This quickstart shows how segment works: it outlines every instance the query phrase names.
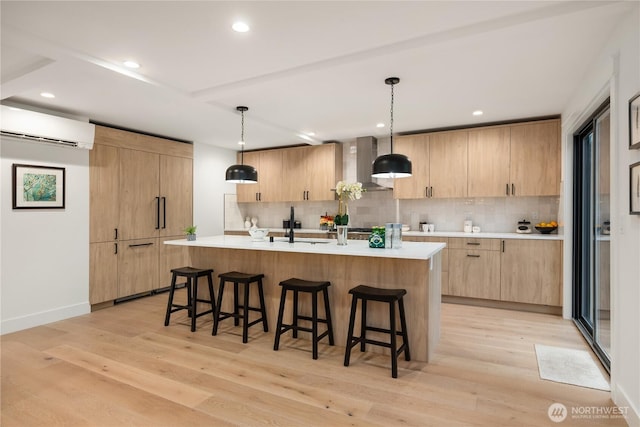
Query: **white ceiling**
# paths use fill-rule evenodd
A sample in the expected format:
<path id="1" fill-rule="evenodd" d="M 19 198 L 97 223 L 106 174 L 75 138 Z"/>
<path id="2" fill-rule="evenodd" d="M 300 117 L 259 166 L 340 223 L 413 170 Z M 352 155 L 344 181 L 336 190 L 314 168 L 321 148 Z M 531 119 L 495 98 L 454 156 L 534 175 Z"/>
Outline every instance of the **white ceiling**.
<path id="1" fill-rule="evenodd" d="M 4 103 L 21 103 L 159 135 L 237 149 L 241 125 L 235 106 L 247 104 L 245 140 L 249 149 L 305 143 L 298 135 L 313 130 L 315 142 L 347 139 L 366 135 L 385 136 L 389 130 L 376 128 L 377 122 L 389 122 L 390 89 L 383 80 L 391 75 L 401 78 L 395 89 L 394 131 L 398 132 L 560 114 L 591 63 L 621 19 L 639 3 L 635 2 L 555 1 L 399 1 L 197 2 L 175 1 L 105 2 L 1 1 L 1 98 Z M 251 25 L 250 33 L 234 33 L 230 24 L 241 18 Z M 142 64 L 134 73 L 120 64 L 130 58 Z M 44 99 L 39 94 L 44 91 L 55 93 L 56 99 Z M 486 113 L 478 119 L 470 114 L 477 108 Z"/>

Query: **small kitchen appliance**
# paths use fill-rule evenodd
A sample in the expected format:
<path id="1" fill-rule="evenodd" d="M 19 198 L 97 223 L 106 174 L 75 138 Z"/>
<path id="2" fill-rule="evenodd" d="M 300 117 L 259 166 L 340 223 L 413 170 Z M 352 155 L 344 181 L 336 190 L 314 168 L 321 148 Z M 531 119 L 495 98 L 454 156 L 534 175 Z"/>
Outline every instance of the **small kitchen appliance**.
<path id="1" fill-rule="evenodd" d="M 525 219 L 519 221 L 516 229 L 516 233 L 524 234 L 528 234 L 532 232 L 531 225 L 531 223 Z"/>

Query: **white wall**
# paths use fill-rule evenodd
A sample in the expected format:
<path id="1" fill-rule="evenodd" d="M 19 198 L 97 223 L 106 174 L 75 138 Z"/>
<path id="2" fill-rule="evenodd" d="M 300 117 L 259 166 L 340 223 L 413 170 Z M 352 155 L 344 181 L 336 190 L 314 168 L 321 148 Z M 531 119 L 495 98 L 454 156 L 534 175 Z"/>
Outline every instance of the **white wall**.
<path id="1" fill-rule="evenodd" d="M 194 143 L 194 175 L 193 180 L 194 190 L 194 223 L 197 227 L 197 235 L 206 236 L 224 234 L 224 193 L 235 194 L 236 190 L 235 184 L 229 184 L 225 182 L 225 173 L 227 168 L 236 162 L 236 152 L 219 148 L 203 143 Z"/>
<path id="2" fill-rule="evenodd" d="M 89 302 L 89 155 L 87 150 L 64 148 L 1 138 L 0 143 L 1 171 L 0 232 L 1 239 L 0 262 L 0 330 L 3 334 L 91 312 Z M 13 163 L 55 166 L 66 168 L 66 196 L 65 209 L 45 210 L 12 210 L 12 167 Z"/>
<path id="3" fill-rule="evenodd" d="M 628 100 L 640 90 L 640 5 L 618 27 L 596 61 L 588 71 L 580 88 L 563 114 L 563 135 L 565 144 L 564 181 L 565 194 L 570 195 L 572 184 L 572 134 L 606 96 L 611 96 L 611 219 L 612 223 L 611 238 L 611 255 L 612 365 L 611 383 L 613 400 L 618 406 L 628 407 L 627 422 L 632 426 L 640 426 L 640 309 L 640 216 L 629 215 L 629 165 L 640 160 L 640 150 L 628 150 Z M 565 305 L 571 301 L 571 240 L 569 235 L 566 240 L 568 248 L 565 252 Z M 571 199 L 567 197 L 564 207 L 565 217 L 569 223 L 572 215 Z M 565 230 L 571 230 L 570 223 L 566 226 Z"/>

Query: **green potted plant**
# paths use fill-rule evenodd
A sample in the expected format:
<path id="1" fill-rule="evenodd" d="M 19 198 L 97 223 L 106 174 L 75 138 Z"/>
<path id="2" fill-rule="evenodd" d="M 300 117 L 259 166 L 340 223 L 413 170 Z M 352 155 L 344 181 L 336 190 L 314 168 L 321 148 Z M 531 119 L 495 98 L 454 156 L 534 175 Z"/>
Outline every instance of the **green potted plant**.
<path id="1" fill-rule="evenodd" d="M 195 241 L 196 239 L 196 230 L 197 226 L 193 226 L 193 225 L 185 228 L 184 231 L 186 235 L 187 240 L 190 241 Z"/>

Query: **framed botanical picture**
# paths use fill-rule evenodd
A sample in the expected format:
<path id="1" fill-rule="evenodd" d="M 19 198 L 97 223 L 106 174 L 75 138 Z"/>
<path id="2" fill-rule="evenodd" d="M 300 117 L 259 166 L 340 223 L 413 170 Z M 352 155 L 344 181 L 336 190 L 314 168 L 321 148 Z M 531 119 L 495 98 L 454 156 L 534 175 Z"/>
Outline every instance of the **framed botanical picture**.
<path id="1" fill-rule="evenodd" d="M 12 176 L 13 180 L 13 189 L 12 193 L 13 203 L 13 209 L 65 209 L 65 168 L 33 165 L 13 164 Z"/>
<path id="2" fill-rule="evenodd" d="M 640 162 L 630 165 L 630 213 L 633 214 L 640 215 Z"/>
<path id="3" fill-rule="evenodd" d="M 629 100 L 629 149 L 640 149 L 640 93 L 639 93 Z"/>

